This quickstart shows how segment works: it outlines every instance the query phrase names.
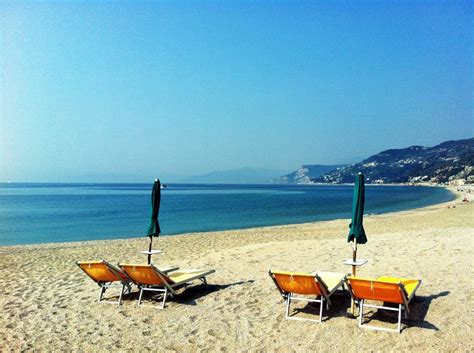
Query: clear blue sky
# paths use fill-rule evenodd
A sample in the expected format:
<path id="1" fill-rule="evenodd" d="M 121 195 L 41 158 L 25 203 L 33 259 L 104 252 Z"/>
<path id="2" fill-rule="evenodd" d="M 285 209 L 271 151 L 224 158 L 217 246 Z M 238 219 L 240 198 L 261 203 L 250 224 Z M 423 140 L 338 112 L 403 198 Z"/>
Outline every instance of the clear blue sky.
<path id="1" fill-rule="evenodd" d="M 473 137 L 473 7 L 470 1 L 341 1 L 331 2 L 209 1 L 163 2 L 141 3 L 32 3 L 0 2 L 0 86 L 1 92 L 0 181 L 149 181 L 156 176 L 171 179 L 176 175 L 190 175 L 248 166 L 292 171 L 302 164 L 329 164 L 355 161 L 385 149 L 406 147 L 410 145 L 434 145 L 449 139 Z"/>

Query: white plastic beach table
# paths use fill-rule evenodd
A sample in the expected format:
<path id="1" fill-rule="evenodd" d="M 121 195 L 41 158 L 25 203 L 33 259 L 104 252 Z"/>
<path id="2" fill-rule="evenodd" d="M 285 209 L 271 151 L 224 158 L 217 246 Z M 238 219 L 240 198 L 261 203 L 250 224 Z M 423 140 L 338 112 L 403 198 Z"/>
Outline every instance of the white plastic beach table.
<path id="1" fill-rule="evenodd" d="M 151 263 L 151 259 L 152 255 L 159 254 L 161 253 L 161 250 L 144 250 L 146 251 L 141 251 L 140 253 L 148 256 L 149 260 L 148 261 L 150 265 Z"/>
<path id="2" fill-rule="evenodd" d="M 151 256 L 156 254 L 160 254 L 161 252 L 161 250 L 154 250 L 148 251 L 150 250 L 144 250 L 146 251 L 141 251 L 140 253 L 149 256 L 147 255 Z"/>
<path id="3" fill-rule="evenodd" d="M 359 267 L 364 265 L 369 261 L 367 260 L 358 260 L 354 261 L 351 259 L 349 259 L 342 262 L 346 265 L 356 266 Z"/>
<path id="4" fill-rule="evenodd" d="M 141 251 L 142 254 L 148 255 L 152 255 L 161 253 L 161 250 L 153 250 L 149 251 L 147 250 L 145 251 Z"/>

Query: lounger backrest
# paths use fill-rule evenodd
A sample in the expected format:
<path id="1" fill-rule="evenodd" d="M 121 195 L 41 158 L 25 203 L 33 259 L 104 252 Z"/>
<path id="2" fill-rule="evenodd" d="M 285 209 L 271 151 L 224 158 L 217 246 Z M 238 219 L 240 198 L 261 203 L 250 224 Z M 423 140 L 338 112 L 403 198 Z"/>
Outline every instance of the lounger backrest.
<path id="1" fill-rule="evenodd" d="M 289 293 L 293 293 L 303 295 L 323 295 L 323 289 L 320 288 L 321 284 L 316 280 L 315 275 L 299 273 L 283 272 L 269 272 L 274 279 L 278 287 L 284 292 Z"/>
<path id="2" fill-rule="evenodd" d="M 381 281 L 352 277 L 347 278 L 353 294 L 356 298 L 361 299 L 372 300 L 388 302 L 400 304 L 405 304 L 403 288 L 399 283 L 393 283 Z"/>
<path id="3" fill-rule="evenodd" d="M 170 285 L 174 283 L 169 277 L 161 272 L 152 265 L 146 265 L 124 264 L 119 265 L 123 270 L 135 283 L 145 285 Z"/>
<path id="4" fill-rule="evenodd" d="M 105 282 L 124 281 L 128 279 L 120 270 L 111 268 L 107 262 L 103 261 L 93 261 L 91 262 L 77 262 L 78 266 L 92 279 L 97 282 Z"/>

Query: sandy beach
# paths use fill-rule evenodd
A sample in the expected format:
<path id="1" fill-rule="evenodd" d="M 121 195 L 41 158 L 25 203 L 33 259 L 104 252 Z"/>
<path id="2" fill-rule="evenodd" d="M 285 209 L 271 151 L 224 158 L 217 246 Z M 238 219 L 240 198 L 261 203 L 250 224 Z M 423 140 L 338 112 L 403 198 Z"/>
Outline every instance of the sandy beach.
<path id="1" fill-rule="evenodd" d="M 361 276 L 398 276 L 418 278 L 423 281 L 401 334 L 361 330 L 350 316 L 350 296 L 336 296 L 323 324 L 285 320 L 283 300 L 268 275 L 269 268 L 286 270 L 350 272 L 350 268 L 341 263 L 351 257 L 351 249 L 346 241 L 349 219 L 324 222 L 241 230 L 192 234 L 157 238 L 154 247 L 163 251 L 153 259 L 158 266 L 177 265 L 183 268 L 216 269 L 215 273 L 209 276 L 209 288 L 199 285 L 186 289 L 180 296 L 169 301 L 164 311 L 148 307 L 137 307 L 137 290 L 126 296 L 122 306 L 97 303 L 98 286 L 77 267 L 76 261 L 105 259 L 114 264 L 121 262 L 146 263 L 146 257 L 138 252 L 147 248 L 148 238 L 120 240 L 0 247 L 0 351 L 34 350 L 39 351 L 129 351 L 275 351 L 279 352 L 296 351 L 472 351 L 474 346 L 473 326 L 474 288 L 473 281 L 474 193 L 458 193 L 457 199 L 451 202 L 414 210 L 366 217 L 364 222 L 369 242 L 359 247 L 358 258 L 367 259 L 369 263 L 358 270 Z M 372 323 L 395 328 L 395 318 L 376 314 Z M 309 317 L 318 311 L 302 303 L 296 306 L 304 310 L 299 315 Z M 110 290 L 105 295 L 115 300 L 117 292 Z M 461 202 L 466 196 L 471 202 Z"/>

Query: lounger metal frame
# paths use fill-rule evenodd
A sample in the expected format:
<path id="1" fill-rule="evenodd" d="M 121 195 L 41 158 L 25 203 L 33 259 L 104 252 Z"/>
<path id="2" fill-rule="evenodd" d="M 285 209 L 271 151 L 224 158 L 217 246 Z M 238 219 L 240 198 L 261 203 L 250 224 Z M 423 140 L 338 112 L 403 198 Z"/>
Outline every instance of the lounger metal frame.
<path id="1" fill-rule="evenodd" d="M 215 270 L 209 270 L 202 274 L 198 276 L 189 278 L 186 281 L 178 282 L 171 284 L 163 277 L 163 272 L 156 268 L 155 266 L 151 265 L 154 270 L 155 274 L 161 279 L 162 284 L 158 285 L 144 285 L 131 280 L 133 282 L 139 287 L 140 291 L 139 297 L 137 305 L 140 307 L 144 307 L 144 306 L 157 308 L 160 309 L 164 309 L 167 298 L 177 295 L 175 289 L 184 288 L 191 284 L 192 281 L 199 280 L 207 286 L 207 281 L 205 277 L 206 276 L 215 272 Z M 163 293 L 162 297 L 162 301 L 160 306 L 153 305 L 146 305 L 142 304 L 142 296 L 145 291 Z"/>
<path id="2" fill-rule="evenodd" d="M 98 301 L 99 302 L 111 304 L 121 305 L 122 297 L 124 294 L 131 293 L 132 288 L 131 287 L 130 282 L 127 283 L 123 281 L 120 283 L 122 284 L 120 293 L 118 301 L 113 301 L 104 299 L 103 296 L 105 294 L 106 290 L 112 287 L 112 285 L 116 282 L 99 282 L 100 290 Z"/>
<path id="3" fill-rule="evenodd" d="M 143 292 L 147 291 L 154 292 L 159 292 L 163 293 L 161 305 L 156 308 L 164 309 L 166 301 L 168 297 L 173 297 L 178 294 L 174 289 L 182 288 L 186 288 L 190 283 L 190 279 L 184 283 L 178 284 L 171 286 L 167 283 L 167 281 L 163 279 L 164 285 L 163 284 L 164 289 L 157 286 L 140 286 L 140 292 L 138 302 L 138 306 L 142 307 L 144 306 L 151 307 L 155 307 L 157 306 L 147 305 L 141 304 Z M 205 277 L 199 277 L 194 279 L 201 280 L 208 287 L 207 281 Z M 161 279 L 162 276 L 158 273 Z"/>
<path id="4" fill-rule="evenodd" d="M 120 305 L 122 300 L 123 294 L 130 293 L 132 288 L 131 287 L 131 281 L 125 273 L 112 265 L 108 262 L 104 260 L 100 261 L 120 280 L 112 282 L 97 281 L 85 271 L 82 269 L 81 264 L 85 264 L 80 262 L 75 263 L 95 282 L 99 285 L 100 289 L 99 293 L 98 302 L 117 305 Z M 120 281 L 121 283 L 121 289 L 118 301 L 107 300 L 103 297 L 106 291 L 113 286 L 114 283 Z M 122 279 L 122 275 L 128 279 L 126 280 Z"/>
<path id="5" fill-rule="evenodd" d="M 288 293 L 286 296 L 286 312 L 285 317 L 286 319 L 304 321 L 308 321 L 321 323 L 323 318 L 324 296 L 321 296 L 320 299 L 313 299 L 305 297 L 300 296 L 296 296 L 292 293 Z M 311 302 L 315 302 L 320 303 L 319 319 L 311 319 L 299 317 L 294 317 L 289 315 L 291 300 Z M 327 303 L 326 301 L 326 309 L 328 309 L 329 305 L 328 301 Z"/>
<path id="6" fill-rule="evenodd" d="M 394 332 L 401 333 L 401 321 L 402 311 L 404 308 L 402 304 L 398 304 L 398 308 L 392 307 L 382 306 L 370 304 L 366 304 L 364 299 L 359 299 L 359 327 L 367 329 L 375 330 L 379 331 Z M 363 311 L 364 307 L 374 308 L 387 310 L 394 311 L 398 312 L 398 316 L 397 329 L 392 329 L 376 326 L 367 325 L 363 325 Z M 407 317 L 407 313 L 405 310 L 405 318 Z"/>
<path id="7" fill-rule="evenodd" d="M 346 281 L 349 291 L 351 295 L 354 299 L 359 301 L 359 319 L 358 326 L 362 328 L 380 331 L 401 333 L 401 329 L 402 311 L 405 310 L 404 313 L 405 319 L 407 318 L 409 313 L 409 309 L 408 305 L 415 296 L 416 291 L 421 284 L 421 280 L 420 280 L 414 290 L 412 296 L 407 297 L 405 288 L 402 283 L 398 283 L 401 293 L 403 304 L 398 304 L 398 307 L 389 307 L 381 305 L 370 304 L 366 304 L 364 299 L 358 298 L 354 295 L 351 287 L 349 281 Z M 398 313 L 397 329 L 391 329 L 378 326 L 363 324 L 363 313 L 364 307 L 380 309 L 399 312 Z"/>
<path id="8" fill-rule="evenodd" d="M 163 299 L 160 306 L 157 308 L 162 309 L 164 309 L 166 300 L 168 295 L 168 289 L 166 286 L 164 289 L 160 288 L 145 287 L 141 287 L 138 301 L 138 307 L 147 306 L 151 307 L 151 305 L 147 305 L 141 304 L 143 292 L 145 291 L 158 292 L 162 292 L 163 294 Z"/>
<path id="9" fill-rule="evenodd" d="M 297 296 L 292 293 L 285 292 L 281 289 L 273 275 L 273 271 L 269 270 L 269 274 L 279 291 L 282 296 L 286 301 L 286 310 L 285 317 L 286 319 L 304 321 L 316 322 L 321 323 L 323 318 L 323 313 L 324 303 L 326 299 L 326 309 L 328 310 L 331 303 L 329 297 L 336 292 L 336 291 L 341 285 L 344 292 L 344 279 L 342 279 L 339 285 L 335 287 L 333 291 L 329 292 L 324 281 L 316 274 L 314 276 L 316 281 L 322 285 L 320 287 L 323 294 L 322 296 L 316 296 L 316 299 L 312 299 L 307 297 L 301 296 Z M 320 303 L 319 319 L 312 319 L 289 316 L 291 302 L 292 300 L 301 301 L 311 302 L 315 302 Z"/>

